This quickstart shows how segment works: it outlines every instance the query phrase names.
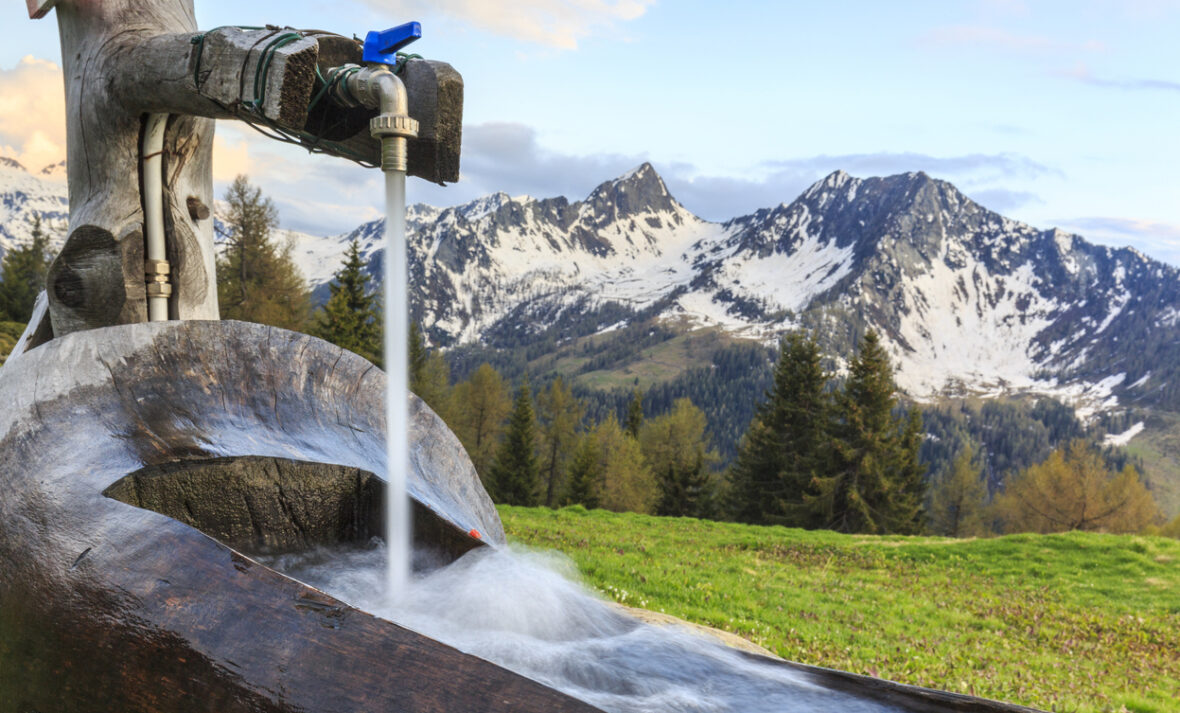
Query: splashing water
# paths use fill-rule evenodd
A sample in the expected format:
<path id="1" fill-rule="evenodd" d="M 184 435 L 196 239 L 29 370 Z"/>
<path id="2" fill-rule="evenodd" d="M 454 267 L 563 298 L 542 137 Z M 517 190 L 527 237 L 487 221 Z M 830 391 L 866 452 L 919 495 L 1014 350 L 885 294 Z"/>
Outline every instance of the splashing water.
<path id="1" fill-rule="evenodd" d="M 408 279 L 405 225 L 405 172 L 384 171 L 386 186 L 386 211 L 384 265 L 384 351 L 387 380 L 386 412 L 387 438 L 386 538 L 388 545 L 385 587 L 378 585 L 374 591 L 383 591 L 392 602 L 404 595 L 410 577 L 411 541 L 411 515 L 406 482 L 409 466 L 408 307 Z"/>
<path id="2" fill-rule="evenodd" d="M 900 710 L 815 684 L 806 674 L 736 651 L 682 628 L 645 625 L 623 614 L 563 575 L 575 576 L 572 564 L 562 556 L 488 547 L 476 548 L 455 562 L 412 579 L 401 597 L 394 604 L 379 596 L 385 547 L 379 543 L 370 549 L 323 550 L 271 558 L 265 563 L 352 605 L 528 677 L 612 713 L 651 713 L 675 710 L 694 713 L 840 711 L 852 713 L 879 713 Z"/>

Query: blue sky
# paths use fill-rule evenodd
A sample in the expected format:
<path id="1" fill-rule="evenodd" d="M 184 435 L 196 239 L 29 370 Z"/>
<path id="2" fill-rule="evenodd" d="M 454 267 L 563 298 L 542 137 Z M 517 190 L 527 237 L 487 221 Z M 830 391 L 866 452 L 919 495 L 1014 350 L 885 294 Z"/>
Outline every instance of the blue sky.
<path id="1" fill-rule="evenodd" d="M 200 26 L 273 23 L 359 34 L 417 18 L 425 30 L 414 51 L 452 63 L 464 76 L 466 88 L 463 181 L 445 189 L 412 180 L 411 199 L 448 206 L 498 189 L 513 194 L 585 196 L 597 183 L 651 160 L 682 203 L 705 218 L 720 220 L 791 200 L 811 182 L 840 167 L 858 177 L 920 170 L 950 181 L 987 207 L 1039 227 L 1063 227 L 1099 242 L 1134 246 L 1151 256 L 1180 265 L 1180 41 L 1180 0 L 860 2 L 692 2 L 684 0 L 423 0 L 251 1 L 196 0 Z M 225 121 L 218 128 L 216 176 L 220 184 L 244 170 L 275 199 L 286 227 L 325 233 L 340 232 L 376 215 L 381 198 L 376 172 L 269 142 Z M 64 143 L 49 128 L 61 111 L 58 39 L 53 17 L 34 22 L 11 0 L 0 11 L 0 154 L 39 160 Z M 30 123 L 28 105 L 47 113 Z M 12 98 L 28 95 L 25 110 Z"/>

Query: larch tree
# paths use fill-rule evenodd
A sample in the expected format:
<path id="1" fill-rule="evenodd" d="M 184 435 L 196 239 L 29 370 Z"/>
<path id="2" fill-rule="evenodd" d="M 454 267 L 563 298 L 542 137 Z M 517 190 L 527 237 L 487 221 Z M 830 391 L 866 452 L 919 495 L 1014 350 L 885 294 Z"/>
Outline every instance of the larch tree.
<path id="1" fill-rule="evenodd" d="M 218 295 L 221 318 L 256 322 L 298 331 L 307 328 L 311 312 L 310 292 L 291 256 L 290 245 L 279 246 L 270 235 L 278 224 L 278 215 L 274 203 L 240 174 L 234 180 L 224 196 L 229 209 L 224 252 L 217 261 Z"/>
<path id="2" fill-rule="evenodd" d="M 382 361 L 382 329 L 378 295 L 374 294 L 370 286 L 370 277 L 366 271 L 358 240 L 354 239 L 349 244 L 342 267 L 335 274 L 329 286 L 330 297 L 324 306 L 316 312 L 311 329 L 312 334 L 358 354 L 381 367 Z"/>
<path id="3" fill-rule="evenodd" d="M 39 214 L 33 213 L 31 220 L 31 239 L 28 244 L 14 247 L 5 254 L 0 266 L 0 321 L 26 323 L 30 320 L 38 293 L 46 288 L 46 278 L 51 260 L 49 253 L 48 237 L 43 228 Z"/>
<path id="4" fill-rule="evenodd" d="M 952 537 L 974 537 L 986 533 L 985 512 L 987 507 L 988 491 L 983 475 L 983 468 L 976 458 L 974 449 L 968 444 L 956 456 L 950 470 L 938 481 L 932 485 L 930 496 L 930 523 L 932 532 Z"/>
<path id="5" fill-rule="evenodd" d="M 602 508 L 618 512 L 630 511 L 650 514 L 654 512 L 659 496 L 659 489 L 655 479 L 646 464 L 638 441 L 620 426 L 614 414 L 610 414 L 593 431 L 599 446 L 602 470 L 599 503 Z"/>
<path id="6" fill-rule="evenodd" d="M 1120 471 L 1111 471 L 1097 450 L 1082 440 L 1075 440 L 1065 447 L 1053 451 L 1045 461 L 1022 471 L 1005 484 L 1004 492 L 996 498 L 994 514 L 1002 521 L 1004 532 L 1032 532 L 1045 533 L 1084 530 L 1120 533 L 1139 532 L 1162 519 L 1157 505 L 1134 468 L 1128 465 Z"/>
<path id="7" fill-rule="evenodd" d="M 825 390 L 829 376 L 822 367 L 820 349 L 812 336 L 796 332 L 786 336 L 782 342 L 772 385 L 745 435 L 730 475 L 730 497 L 732 514 L 740 521 L 758 524 L 774 523 L 792 526 L 814 527 L 826 524 L 804 504 L 804 497 L 815 477 L 825 474 L 830 466 L 830 438 L 831 398 Z"/>
<path id="8" fill-rule="evenodd" d="M 550 507 L 556 506 L 565 488 L 567 469 L 582 421 L 583 407 L 565 384 L 559 375 L 547 388 L 538 394 L 537 408 L 541 445 L 541 477 L 544 489 L 543 504 Z"/>
<path id="9" fill-rule="evenodd" d="M 503 431 L 504 421 L 512 407 L 507 386 L 498 372 L 489 363 L 482 363 L 469 379 L 457 385 L 453 396 L 456 407 L 452 427 L 468 454 L 481 478 L 487 483 L 497 444 Z"/>
<path id="10" fill-rule="evenodd" d="M 488 479 L 488 491 L 495 502 L 513 505 L 534 506 L 539 502 L 540 481 L 537 454 L 536 421 L 527 377 L 519 387 L 503 440 L 499 445 Z"/>
<path id="11" fill-rule="evenodd" d="M 427 404 L 432 410 L 449 424 L 453 420 L 452 409 L 452 392 L 449 367 L 443 355 L 436 349 L 431 349 L 426 345 L 424 337 L 417 323 L 411 323 L 409 338 L 409 382 L 410 390 Z"/>
<path id="12" fill-rule="evenodd" d="M 660 515 L 701 517 L 710 513 L 711 501 L 709 465 L 717 460 L 717 456 L 708 446 L 706 430 L 707 421 L 704 413 L 687 398 L 680 398 L 675 401 L 671 410 L 655 418 L 646 420 L 640 430 L 639 441 L 646 465 L 657 479 L 660 494 L 655 513 Z"/>
<path id="13" fill-rule="evenodd" d="M 923 503 L 925 493 L 924 468 L 919 461 L 917 451 L 921 441 L 920 413 L 913 407 L 908 414 L 899 414 L 892 366 L 876 332 L 867 331 L 851 364 L 844 388 L 837 398 L 832 440 L 834 464 L 827 474 L 813 477 L 804 500 L 819 526 L 844 532 L 878 534 L 913 534 L 921 531 L 924 523 Z"/>

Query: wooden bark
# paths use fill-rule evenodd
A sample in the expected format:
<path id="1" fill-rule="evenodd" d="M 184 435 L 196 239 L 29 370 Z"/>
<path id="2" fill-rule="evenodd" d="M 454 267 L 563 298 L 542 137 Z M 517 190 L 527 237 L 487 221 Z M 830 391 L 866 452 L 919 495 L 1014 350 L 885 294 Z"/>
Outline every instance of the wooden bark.
<path id="1" fill-rule="evenodd" d="M 342 108 L 324 99 L 309 116 L 309 102 L 322 85 L 315 70 L 361 60 L 357 40 L 314 31 L 272 50 L 265 79 L 255 88 L 260 58 L 272 40 L 288 30 L 240 30 L 232 27 L 197 33 L 191 0 L 62 0 L 56 4 L 63 54 L 67 113 L 70 231 L 64 248 L 51 267 L 47 282 L 50 322 L 55 336 L 103 326 L 147 320 L 139 142 L 148 113 L 170 113 L 164 148 L 166 239 L 173 289 L 168 311 L 171 319 L 216 319 L 218 315 L 212 218 L 211 150 L 215 119 L 240 119 L 286 130 L 306 146 L 322 152 L 377 163 L 379 144 L 368 135 L 368 122 L 376 110 Z M 403 70 L 412 115 L 419 120 L 421 137 L 409 143 L 409 173 L 435 182 L 458 181 L 462 107 L 462 78 L 444 62 L 413 61 Z M 47 8 L 29 6 L 33 16 Z"/>
<path id="2" fill-rule="evenodd" d="M 371 528 L 373 494 L 362 484 L 364 473 L 384 474 L 384 374 L 359 357 L 312 337 L 253 324 L 191 321 L 135 324 L 71 334 L 9 359 L 0 375 L 0 590 L 0 713 L 43 711 L 202 712 L 519 711 L 588 712 L 595 709 L 530 680 L 356 609 L 273 571 L 213 537 L 283 547 L 362 536 Z M 499 520 L 459 442 L 420 400 L 412 400 L 410 495 L 454 535 L 478 528 L 485 542 L 504 542 Z M 164 510 L 174 507 L 177 520 L 103 494 Z M 354 479 L 360 494 L 332 476 L 333 469 Z M 265 472 L 271 463 L 305 464 L 276 473 Z M 181 521 L 204 523 L 208 535 Z"/>

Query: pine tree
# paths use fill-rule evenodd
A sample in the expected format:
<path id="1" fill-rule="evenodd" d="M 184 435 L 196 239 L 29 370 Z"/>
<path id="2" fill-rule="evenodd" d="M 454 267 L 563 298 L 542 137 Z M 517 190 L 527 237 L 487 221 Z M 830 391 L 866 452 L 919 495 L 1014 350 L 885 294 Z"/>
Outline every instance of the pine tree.
<path id="1" fill-rule="evenodd" d="M 453 429 L 463 445 L 481 478 L 487 484 L 498 441 L 503 430 L 504 421 L 511 409 L 508 389 L 499 373 L 485 361 L 468 380 L 456 386 L 453 397 L 459 407 L 454 417 Z"/>
<path id="2" fill-rule="evenodd" d="M 625 428 L 628 433 L 634 438 L 638 438 L 643 423 L 644 417 L 642 402 L 642 392 L 637 388 L 633 390 L 631 401 L 628 403 L 628 409 Z"/>
<path id="3" fill-rule="evenodd" d="M 892 367 L 877 335 L 870 331 L 865 334 L 858 352 L 850 363 L 848 379 L 837 400 L 833 442 L 835 466 L 828 474 L 814 477 L 804 501 L 823 527 L 852 533 L 910 534 L 922 531 L 923 471 L 916 454 L 921 438 L 920 415 L 915 408 L 907 415 L 898 415 Z"/>
<path id="4" fill-rule="evenodd" d="M 27 323 L 31 318 L 37 296 L 46 286 L 46 276 L 51 261 L 48 252 L 48 237 L 43 230 L 39 214 L 33 213 L 31 220 L 32 239 L 28 245 L 12 248 L 6 253 L 0 266 L 0 321 Z"/>
<path id="5" fill-rule="evenodd" d="M 568 505 L 579 504 L 590 509 L 599 507 L 602 484 L 602 464 L 601 449 L 596 435 L 593 431 L 582 435 L 575 449 L 569 465 L 568 475 L 569 485 L 562 502 Z"/>
<path id="6" fill-rule="evenodd" d="M 956 457 L 949 472 L 932 487 L 930 512 L 931 528 L 935 533 L 952 537 L 972 537 L 981 535 L 985 532 L 984 515 L 988 493 L 982 474 L 982 467 L 975 457 L 974 449 L 969 445 L 963 448 Z"/>
<path id="7" fill-rule="evenodd" d="M 744 437 L 731 476 L 731 508 L 737 520 L 759 524 L 774 523 L 795 526 L 814 527 L 822 524 L 804 504 L 804 495 L 815 476 L 826 474 L 829 467 L 831 397 L 824 391 L 829 377 L 822 367 L 820 349 L 812 336 L 796 332 L 786 336 L 782 343 L 773 383 Z"/>
<path id="8" fill-rule="evenodd" d="M 518 391 L 505 435 L 499 446 L 490 474 L 488 490 L 494 501 L 511 505 L 534 506 L 538 503 L 540 484 L 538 463 L 536 453 L 536 424 L 531 395 L 526 377 Z"/>
<path id="9" fill-rule="evenodd" d="M 326 304 L 317 312 L 312 327 L 312 334 L 358 354 L 381 366 L 382 362 L 382 326 L 379 311 L 379 298 L 369 289 L 370 277 L 365 271 L 358 240 L 354 239 L 349 244 L 342 267 L 335 274 L 329 286 L 330 297 Z"/>
<path id="10" fill-rule="evenodd" d="M 411 323 L 409 338 L 409 382 L 410 390 L 427 404 L 438 415 L 450 424 L 452 417 L 452 405 L 449 367 L 444 357 L 436 350 L 429 349 L 426 345 L 421 331 L 416 323 Z"/>
<path id="11" fill-rule="evenodd" d="M 557 376 L 547 389 L 539 394 L 537 406 L 542 450 L 541 471 L 545 492 L 542 503 L 549 507 L 555 507 L 564 487 L 567 466 L 582 418 L 583 406 L 573 395 L 560 376 Z"/>
<path id="12" fill-rule="evenodd" d="M 687 398 L 677 399 L 670 411 L 643 423 L 639 439 L 645 463 L 657 477 L 660 493 L 656 514 L 664 515 L 701 517 L 709 513 L 711 503 L 708 464 L 716 460 L 716 455 L 708 448 L 706 432 L 707 423 L 704 413 Z"/>
<path id="13" fill-rule="evenodd" d="M 224 253 L 217 261 L 218 295 L 221 318 L 256 322 L 294 330 L 305 330 L 310 318 L 310 293 L 290 254 L 290 244 L 282 248 L 272 240 L 271 233 L 278 225 L 278 214 L 271 200 L 263 195 L 260 189 L 251 185 L 245 176 L 238 175 L 224 196 L 229 208 L 228 224 L 229 230 Z"/>

